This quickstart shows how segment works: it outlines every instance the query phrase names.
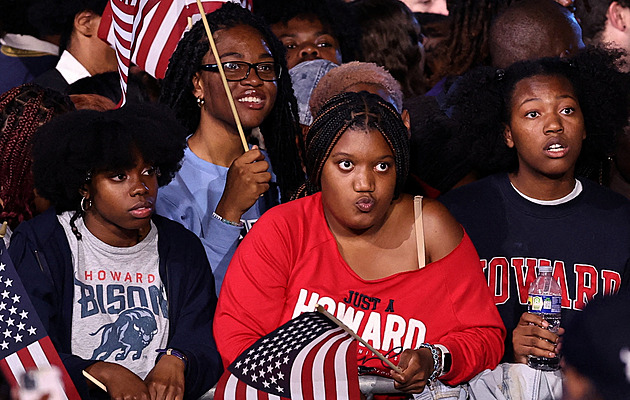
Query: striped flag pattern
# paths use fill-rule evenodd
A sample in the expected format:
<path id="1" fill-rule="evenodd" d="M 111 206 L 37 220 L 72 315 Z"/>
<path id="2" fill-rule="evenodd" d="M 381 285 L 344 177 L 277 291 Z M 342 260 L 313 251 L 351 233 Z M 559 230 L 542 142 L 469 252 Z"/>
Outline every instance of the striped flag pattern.
<path id="1" fill-rule="evenodd" d="M 131 62 L 158 79 L 162 79 L 168 66 L 168 62 L 180 39 L 188 28 L 189 17 L 193 24 L 200 19 L 199 11 L 196 0 L 110 0 L 104 10 L 99 28 L 98 36 L 114 47 L 116 51 L 121 85 L 123 95 L 119 106 L 125 105 L 129 70 Z M 223 3 L 230 1 L 238 3 L 250 9 L 252 0 L 202 0 L 202 4 L 206 14 L 221 7 Z"/>
<path id="2" fill-rule="evenodd" d="M 290 399 L 296 400 L 331 399 L 360 399 L 356 353 L 357 343 L 352 337 L 322 314 L 315 312 L 309 312 L 301 315 L 259 340 L 236 359 L 228 368 L 218 383 L 214 400 L 256 400 L 267 399 L 271 400 Z"/>
<path id="3" fill-rule="evenodd" d="M 48 369 L 53 365 L 59 369 L 65 389 L 65 398 L 69 400 L 80 400 L 80 397 L 61 361 L 58 354 L 46 332 L 22 284 L 4 245 L 4 241 L 0 238 L 0 369 L 11 386 L 15 388 L 19 387 L 21 383 L 21 378 L 26 370 L 33 369 Z"/>

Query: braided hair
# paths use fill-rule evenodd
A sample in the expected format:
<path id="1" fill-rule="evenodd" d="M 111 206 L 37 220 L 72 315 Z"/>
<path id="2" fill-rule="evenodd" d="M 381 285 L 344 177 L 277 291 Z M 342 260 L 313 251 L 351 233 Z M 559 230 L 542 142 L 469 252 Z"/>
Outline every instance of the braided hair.
<path id="1" fill-rule="evenodd" d="M 408 132 L 399 114 L 391 104 L 379 96 L 364 91 L 359 93 L 348 92 L 337 95 L 324 104 L 310 128 L 306 138 L 307 149 L 305 162 L 308 176 L 308 180 L 295 195 L 296 198 L 311 194 L 321 190 L 320 184 L 323 167 L 334 147 L 341 137 L 348 129 L 357 128 L 366 129 L 370 128 L 377 129 L 383 136 L 394 154 L 396 174 L 395 198 L 398 196 L 407 178 L 409 167 L 409 153 Z"/>
<path id="2" fill-rule="evenodd" d="M 0 221 L 7 221 L 11 229 L 15 229 L 20 222 L 32 218 L 35 212 L 33 188 L 33 180 L 31 170 L 31 155 L 32 139 L 35 132 L 40 126 L 48 122 L 54 117 L 74 109 L 74 106 L 68 97 L 49 89 L 45 89 L 33 84 L 24 84 L 8 91 L 0 96 L 0 198 L 4 204 L 0 208 Z"/>
<path id="3" fill-rule="evenodd" d="M 462 74 L 473 67 L 481 65 L 490 65 L 489 52 L 489 35 L 490 27 L 496 16 L 503 8 L 509 5 L 513 0 L 447 0 L 450 23 L 449 36 L 436 47 L 433 53 L 434 62 L 433 71 L 427 71 L 430 80 L 430 84 L 434 84 L 444 77 Z"/>
<path id="4" fill-rule="evenodd" d="M 290 194 L 303 183 L 304 178 L 296 140 L 301 140 L 297 107 L 287 66 L 284 47 L 262 20 L 238 5 L 231 3 L 226 3 L 219 9 L 207 15 L 208 23 L 213 32 L 241 25 L 250 26 L 258 30 L 271 50 L 274 61 L 281 66 L 282 72 L 277 82 L 277 93 L 275 102 L 270 114 L 263 122 L 260 128 L 280 189 L 283 202 L 288 200 Z M 171 58 L 162 85 L 160 101 L 173 109 L 177 119 L 187 130 L 187 135 L 194 133 L 200 122 L 200 110 L 196 104 L 192 79 L 202 63 L 202 59 L 210 49 L 208 39 L 203 25 L 200 20 L 184 35 Z"/>

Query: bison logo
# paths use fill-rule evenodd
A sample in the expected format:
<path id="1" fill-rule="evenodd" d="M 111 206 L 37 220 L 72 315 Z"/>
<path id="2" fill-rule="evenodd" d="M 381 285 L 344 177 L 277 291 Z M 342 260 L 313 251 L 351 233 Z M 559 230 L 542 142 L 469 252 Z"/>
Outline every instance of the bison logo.
<path id="1" fill-rule="evenodd" d="M 114 352 L 118 350 L 123 350 L 115 356 L 115 360 L 124 360 L 130 352 L 134 351 L 133 360 L 140 359 L 143 350 L 151 341 L 157 332 L 157 324 L 154 315 L 149 310 L 142 308 L 133 308 L 120 313 L 116 321 L 105 325 L 89 335 L 93 336 L 103 329 L 101 343 L 94 351 L 91 358 L 95 360 L 105 360 Z"/>

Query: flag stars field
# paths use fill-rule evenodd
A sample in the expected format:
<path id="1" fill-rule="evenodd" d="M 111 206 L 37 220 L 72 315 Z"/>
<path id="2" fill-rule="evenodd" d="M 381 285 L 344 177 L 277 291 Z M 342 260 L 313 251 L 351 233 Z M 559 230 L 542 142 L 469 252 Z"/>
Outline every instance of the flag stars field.
<path id="1" fill-rule="evenodd" d="M 322 314 L 310 312 L 302 314 L 266 336 L 260 339 L 244 352 L 228 367 L 217 388 L 219 400 L 239 398 L 247 389 L 248 399 L 275 399 L 279 397 L 301 398 L 307 392 L 306 398 L 331 398 L 348 400 L 359 397 L 358 378 L 347 374 L 346 368 L 336 369 L 334 359 L 354 363 L 356 371 L 356 343 L 353 338 Z M 321 369 L 321 376 L 316 377 L 306 371 Z M 250 396 L 251 388 L 259 394 Z M 326 396 L 335 392 L 334 397 Z"/>
<path id="2" fill-rule="evenodd" d="M 19 315 L 21 320 L 28 320 L 29 311 L 21 310 L 18 314 L 18 308 L 14 306 L 20 302 L 22 297 L 16 293 L 12 295 L 12 294 L 7 288 L 11 287 L 12 289 L 14 280 L 0 276 L 0 285 L 4 284 L 5 288 L 0 294 L 3 299 L 10 299 L 13 304 L 11 307 L 7 309 L 8 305 L 5 301 L 0 302 L 0 311 L 8 311 L 8 315 Z M 36 335 L 37 329 L 36 327 L 30 326 L 27 330 L 26 324 L 22 322 L 16 323 L 15 318 L 10 317 L 5 321 L 5 314 L 0 312 L 0 322 L 5 322 L 6 324 L 6 329 L 0 333 L 2 333 L 5 339 L 9 338 L 13 339 L 15 343 L 19 343 L 23 341 L 24 336 L 18 332 L 26 330 L 29 336 Z M 10 347 L 10 343 L 5 340 L 0 343 L 0 350 L 6 350 Z M 0 263 L 0 272 L 6 271 L 6 263 Z M 8 328 L 13 327 L 18 328 L 13 336 L 14 331 Z"/>
<path id="3" fill-rule="evenodd" d="M 65 398 L 69 400 L 81 400 L 50 339 L 47 335 L 10 259 L 2 240 L 0 240 L 0 299 L 0 369 L 11 386 L 15 389 L 19 386 L 20 378 L 26 369 L 47 368 L 53 365 L 59 369 L 64 384 Z"/>

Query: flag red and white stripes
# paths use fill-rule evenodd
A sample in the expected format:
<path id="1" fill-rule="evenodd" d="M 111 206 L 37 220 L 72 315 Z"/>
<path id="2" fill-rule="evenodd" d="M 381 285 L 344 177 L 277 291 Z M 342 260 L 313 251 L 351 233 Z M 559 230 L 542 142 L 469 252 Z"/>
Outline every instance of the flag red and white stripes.
<path id="1" fill-rule="evenodd" d="M 305 313 L 256 342 L 230 365 L 218 383 L 214 399 L 219 400 L 237 399 L 256 400 L 266 399 L 273 400 L 287 399 L 300 400 L 325 399 L 360 399 L 358 379 L 356 351 L 356 342 L 350 335 L 319 313 Z"/>
<path id="2" fill-rule="evenodd" d="M 62 363 L 49 337 L 45 337 L 39 341 L 33 343 L 1 360 L 0 361 L 0 369 L 11 386 L 16 387 L 21 384 L 20 379 L 27 370 L 34 369 L 45 369 L 49 368 L 53 365 L 58 368 Z M 68 388 L 73 388 L 70 390 L 75 391 L 73 383 L 68 374 L 63 371 L 61 375 L 64 389 L 64 399 L 79 399 L 78 392 L 74 398 L 69 392 Z"/>
<path id="3" fill-rule="evenodd" d="M 200 19 L 199 9 L 195 0 L 110 0 L 104 11 L 99 29 L 98 36 L 112 45 L 116 50 L 123 94 L 120 105 L 125 104 L 128 75 L 131 62 L 158 79 L 163 78 L 167 69 L 169 60 L 179 41 L 189 26 L 189 17 L 193 24 Z M 251 0 L 202 0 L 202 4 L 206 14 L 221 7 L 223 3 L 233 1 L 251 9 Z"/>
<path id="4" fill-rule="evenodd" d="M 57 352 L 45 330 L 19 278 L 2 240 L 0 238 L 0 369 L 11 386 L 17 389 L 21 384 L 21 379 L 26 370 L 35 369 L 45 370 L 53 366 L 59 370 L 64 387 L 63 389 L 65 398 L 69 400 L 80 400 L 80 397 Z"/>

